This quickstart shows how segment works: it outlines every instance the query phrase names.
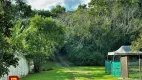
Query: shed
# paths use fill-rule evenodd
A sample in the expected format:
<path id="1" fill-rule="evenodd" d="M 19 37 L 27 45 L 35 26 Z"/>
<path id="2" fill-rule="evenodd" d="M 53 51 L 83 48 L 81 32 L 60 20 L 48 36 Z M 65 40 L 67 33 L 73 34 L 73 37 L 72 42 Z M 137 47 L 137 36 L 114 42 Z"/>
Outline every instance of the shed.
<path id="1" fill-rule="evenodd" d="M 141 57 L 142 53 L 141 51 L 131 51 L 133 50 L 129 47 L 131 46 L 121 46 L 119 49 L 113 52 L 108 52 L 108 56 L 112 55 L 113 56 L 120 56 L 120 61 L 121 62 L 116 64 L 118 65 L 114 64 L 111 64 L 115 66 L 116 65 L 118 69 L 119 67 L 119 65 L 117 64 L 120 64 L 120 74 L 121 78 L 128 78 L 129 77 L 128 72 L 128 64 L 129 56 L 138 56 L 139 58 L 139 72 L 141 72 L 141 63 L 140 65 L 141 61 Z"/>

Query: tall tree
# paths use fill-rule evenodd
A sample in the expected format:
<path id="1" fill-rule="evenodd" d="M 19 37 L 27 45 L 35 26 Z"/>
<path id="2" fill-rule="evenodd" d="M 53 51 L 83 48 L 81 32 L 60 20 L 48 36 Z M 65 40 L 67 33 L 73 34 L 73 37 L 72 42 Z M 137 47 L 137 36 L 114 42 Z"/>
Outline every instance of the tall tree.
<path id="1" fill-rule="evenodd" d="M 23 0 L 4 0 L 0 0 L 0 27 L 1 25 L 0 30 L 0 56 L 1 54 L 0 59 L 0 77 L 1 77 L 9 72 L 8 67 L 12 65 L 16 67 L 16 66 L 18 62 L 18 58 L 15 57 L 13 53 L 15 52 L 11 44 L 10 43 L 9 37 L 10 39 L 12 35 L 11 36 L 11 32 L 10 28 L 14 28 L 13 27 L 17 19 L 19 19 L 26 18 L 30 16 L 31 9 L 30 6 L 23 2 Z M 12 1 L 14 1 L 17 3 L 13 4 L 12 4 Z M 18 17 L 17 15 L 18 13 Z"/>
<path id="2" fill-rule="evenodd" d="M 41 65 L 46 61 L 44 60 L 47 55 L 47 57 L 51 54 L 53 54 L 53 52 L 57 46 L 59 47 L 63 45 L 64 41 L 63 39 L 64 31 L 65 30 L 63 25 L 59 24 L 58 21 L 54 20 L 50 17 L 51 18 L 46 18 L 36 15 L 34 16 L 36 17 L 31 18 L 29 22 L 30 23 L 27 23 L 26 27 L 19 26 L 23 23 L 19 22 L 17 23 L 17 27 L 16 25 L 12 30 L 12 37 L 10 38 L 10 42 L 14 48 L 15 46 L 16 48 L 16 50 L 27 54 L 24 55 L 28 55 L 28 56 L 32 61 L 33 59 L 34 65 L 34 71 L 36 72 L 40 72 Z"/>
<path id="3" fill-rule="evenodd" d="M 18 60 L 12 53 L 14 52 L 11 52 L 11 46 L 7 40 L 7 38 L 11 36 L 9 28 L 11 28 L 13 26 L 13 22 L 14 16 L 13 18 L 12 11 L 11 2 L 8 0 L 1 0 L 0 3 L 0 27 L 1 25 L 0 30 L 0 56 L 1 54 L 0 59 L 0 77 L 1 77 L 6 74 L 8 74 L 9 70 L 8 67 L 12 65 L 15 66 L 17 65 Z"/>
<path id="4" fill-rule="evenodd" d="M 33 12 L 30 5 L 29 5 L 23 0 L 15 0 L 16 2 L 17 3 L 12 5 L 13 9 L 13 16 L 14 14 L 16 18 L 21 19 L 28 18 L 32 16 L 33 16 Z"/>
<path id="5" fill-rule="evenodd" d="M 55 16 L 57 16 L 57 15 L 65 12 L 65 8 L 59 5 L 58 4 L 55 8 L 51 9 L 51 13 Z"/>
<path id="6" fill-rule="evenodd" d="M 80 4 L 77 9 L 78 10 L 83 9 L 87 9 L 87 5 L 85 4 Z"/>

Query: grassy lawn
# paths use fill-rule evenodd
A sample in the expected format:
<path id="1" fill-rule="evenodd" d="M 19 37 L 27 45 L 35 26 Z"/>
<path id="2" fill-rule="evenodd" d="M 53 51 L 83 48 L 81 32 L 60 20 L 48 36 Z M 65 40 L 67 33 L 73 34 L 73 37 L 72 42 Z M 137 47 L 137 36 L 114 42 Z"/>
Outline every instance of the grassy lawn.
<path id="1" fill-rule="evenodd" d="M 65 67 L 57 67 L 54 63 L 50 62 L 49 63 L 44 65 L 43 68 L 53 68 L 53 70 L 48 71 L 44 71 L 40 73 L 36 74 L 30 74 L 27 76 L 19 80 L 117 80 L 117 78 L 110 75 L 106 75 L 105 72 L 105 71 L 104 67 L 85 67 L 81 66 L 71 67 L 63 68 Z"/>

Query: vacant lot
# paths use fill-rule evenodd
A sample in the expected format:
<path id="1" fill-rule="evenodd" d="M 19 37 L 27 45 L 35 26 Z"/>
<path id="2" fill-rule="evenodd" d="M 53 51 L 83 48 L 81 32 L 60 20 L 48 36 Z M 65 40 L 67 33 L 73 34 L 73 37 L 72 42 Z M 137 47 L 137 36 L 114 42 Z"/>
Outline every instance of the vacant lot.
<path id="1" fill-rule="evenodd" d="M 67 67 L 59 67 L 54 64 L 55 63 L 50 62 L 46 64 L 42 67 L 45 69 L 52 68 L 53 70 L 48 71 L 44 71 L 40 73 L 36 74 L 30 74 L 27 76 L 21 79 L 22 80 L 117 80 L 117 78 L 110 75 L 105 74 L 105 69 L 104 67 L 90 66 L 92 67 L 88 66 L 89 67 L 83 66 Z"/>

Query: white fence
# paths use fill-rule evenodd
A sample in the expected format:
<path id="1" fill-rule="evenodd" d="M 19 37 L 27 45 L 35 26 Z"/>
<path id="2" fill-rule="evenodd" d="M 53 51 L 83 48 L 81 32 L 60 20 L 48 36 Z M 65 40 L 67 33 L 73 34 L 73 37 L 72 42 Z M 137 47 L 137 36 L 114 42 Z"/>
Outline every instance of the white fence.
<path id="1" fill-rule="evenodd" d="M 9 67 L 10 73 L 9 71 L 9 75 L 6 75 L 0 79 L 1 80 L 8 80 L 8 76 L 15 75 L 21 77 L 26 76 L 29 72 L 29 68 L 27 60 L 26 61 L 25 57 L 21 56 L 18 56 L 19 60 L 18 62 L 19 64 L 16 68 L 12 66 Z"/>

